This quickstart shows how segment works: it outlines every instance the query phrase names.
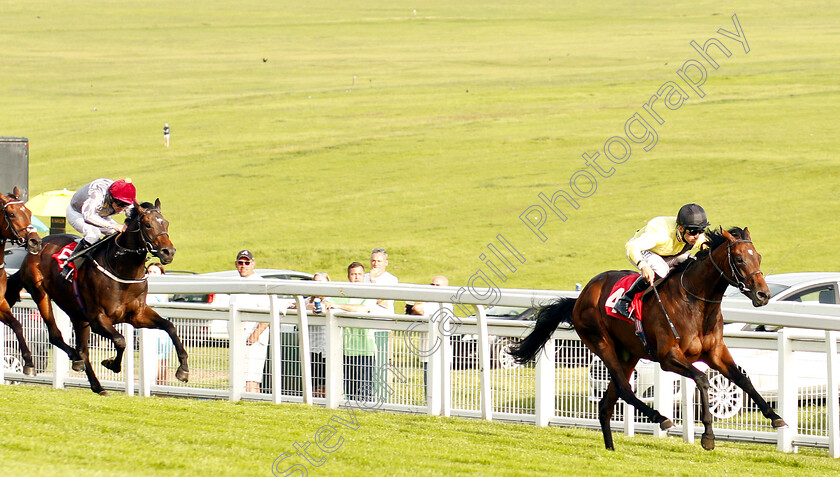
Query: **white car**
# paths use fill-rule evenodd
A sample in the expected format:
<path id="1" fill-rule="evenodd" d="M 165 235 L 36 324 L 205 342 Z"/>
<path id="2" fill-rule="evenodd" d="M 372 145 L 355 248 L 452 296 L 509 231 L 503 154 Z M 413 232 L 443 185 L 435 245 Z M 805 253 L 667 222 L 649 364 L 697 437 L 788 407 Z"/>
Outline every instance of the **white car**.
<path id="1" fill-rule="evenodd" d="M 828 306 L 837 306 L 840 302 L 840 272 L 803 272 L 767 276 L 766 280 L 771 292 L 770 302 L 783 301 L 820 303 Z M 778 351 L 741 348 L 729 348 L 736 363 L 746 371 L 755 387 L 764 398 L 772 402 L 778 398 Z M 728 419 L 738 414 L 746 402 L 743 391 L 703 363 L 697 362 L 695 366 L 706 373 L 710 380 L 710 404 L 713 415 L 720 419 Z M 824 396 L 827 388 L 827 367 L 825 353 L 798 351 L 795 355 L 794 364 L 798 390 L 803 392 L 820 393 Z M 653 385 L 654 363 L 642 359 L 636 367 L 636 390 L 642 401 L 651 402 L 653 397 Z M 598 357 L 594 357 L 589 367 L 590 385 L 590 399 L 599 400 L 606 390 L 609 380 L 607 369 Z M 738 331 L 762 333 L 778 331 L 778 327 L 740 323 L 726 323 L 724 327 L 724 333 Z M 726 299 L 747 299 L 736 288 L 730 287 L 725 294 Z M 675 383 L 675 398 L 678 402 L 680 398 L 678 377 L 674 375 Z"/>
<path id="2" fill-rule="evenodd" d="M 225 308 L 230 305 L 230 294 L 175 294 L 169 300 L 173 302 L 205 303 L 212 306 Z M 207 335 L 205 339 L 227 342 L 229 338 L 227 321 L 217 320 L 209 320 L 204 323 L 191 322 L 189 326 L 193 327 L 199 326 L 202 330 L 206 327 L 206 331 L 198 331 L 197 334 Z M 305 272 L 281 269 L 255 269 L 255 274 L 262 278 L 272 279 L 311 280 L 313 275 Z M 237 270 L 220 271 L 193 275 L 193 278 L 207 277 L 212 278 L 236 278 L 240 276 Z"/>

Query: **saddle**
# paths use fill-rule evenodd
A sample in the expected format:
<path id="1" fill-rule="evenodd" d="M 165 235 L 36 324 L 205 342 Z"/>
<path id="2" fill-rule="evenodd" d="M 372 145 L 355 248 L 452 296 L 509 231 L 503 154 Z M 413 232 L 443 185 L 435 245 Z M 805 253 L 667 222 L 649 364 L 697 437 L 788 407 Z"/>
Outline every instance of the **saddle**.
<path id="1" fill-rule="evenodd" d="M 617 281 L 613 287 L 605 304 L 605 310 L 607 315 L 634 324 L 642 321 L 642 297 L 645 293 L 645 291 L 639 293 L 634 296 L 629 307 L 631 318 L 628 318 L 614 312 L 613 307 L 618 300 L 640 275 L 639 273 L 630 273 Z"/>

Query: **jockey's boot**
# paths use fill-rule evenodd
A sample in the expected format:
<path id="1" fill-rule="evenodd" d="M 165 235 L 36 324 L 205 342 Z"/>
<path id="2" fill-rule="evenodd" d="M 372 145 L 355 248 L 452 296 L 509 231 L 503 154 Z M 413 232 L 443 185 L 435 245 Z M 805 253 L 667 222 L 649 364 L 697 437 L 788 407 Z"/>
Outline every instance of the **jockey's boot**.
<path id="1" fill-rule="evenodd" d="M 72 253 L 67 259 L 63 268 L 60 273 L 60 276 L 67 281 L 71 281 L 73 270 L 70 266 L 71 262 L 78 268 L 84 260 L 85 256 L 85 250 L 93 246 L 83 238 L 79 243 Z"/>
<path id="2" fill-rule="evenodd" d="M 649 285 L 641 274 L 636 280 L 625 292 L 622 297 L 619 298 L 613 307 L 613 312 L 625 317 L 630 318 L 629 307 L 635 295 L 645 290 Z"/>

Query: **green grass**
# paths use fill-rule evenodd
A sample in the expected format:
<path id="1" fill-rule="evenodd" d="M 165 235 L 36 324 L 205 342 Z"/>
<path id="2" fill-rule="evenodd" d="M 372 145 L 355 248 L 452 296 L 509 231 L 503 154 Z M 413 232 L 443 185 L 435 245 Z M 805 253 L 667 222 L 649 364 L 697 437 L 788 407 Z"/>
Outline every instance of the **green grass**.
<path id="1" fill-rule="evenodd" d="M 295 5 L 264 2 L 24 2 L 6 1 L 0 23 L 4 70 L 0 83 L 4 104 L 3 134 L 31 138 L 31 194 L 63 187 L 74 189 L 95 177 L 133 177 L 142 199 L 161 198 L 178 253 L 172 268 L 205 271 L 230 268 L 236 251 L 246 246 L 256 252 L 259 266 L 327 271 L 339 279 L 350 260 L 366 261 L 370 248 L 385 247 L 391 253 L 390 269 L 405 282 L 427 283 L 430 276 L 443 273 L 459 286 L 478 270 L 488 270 L 479 257 L 497 234 L 503 234 L 527 259 L 501 286 L 568 289 L 605 269 L 627 267 L 622 244 L 651 216 L 671 214 L 689 200 L 704 204 L 714 224 L 749 226 L 768 272 L 838 269 L 840 260 L 831 231 L 840 225 L 837 202 L 840 180 L 835 139 L 840 108 L 836 78 L 840 72 L 837 23 L 840 6 L 827 2 L 721 4 L 704 1 L 681 5 L 655 1 L 629 8 L 623 3 L 529 1 L 492 5 L 482 1 L 447 2 L 427 0 L 409 5 L 327 1 Z M 665 81 L 677 80 L 676 71 L 683 61 L 698 57 L 688 41 L 704 42 L 721 28 L 732 31 L 731 15 L 737 13 L 749 43 L 749 55 L 734 41 L 723 39 L 732 52 L 707 79 L 705 99 L 692 98 L 677 111 L 665 111 L 657 146 L 648 153 L 639 148 L 575 210 L 568 206 L 566 223 L 551 215 L 543 229 L 549 240 L 541 243 L 518 218 L 542 194 L 568 187 L 569 176 L 584 166 L 580 154 L 597 152 Z M 161 135 L 165 120 L 172 126 L 172 147 L 163 149 Z"/>
<path id="2" fill-rule="evenodd" d="M 537 428 L 533 426 L 382 412 L 355 412 L 359 428 L 352 430 L 329 419 L 334 415 L 349 419 L 346 409 L 335 410 L 292 404 L 237 403 L 168 398 L 139 399 L 117 394 L 105 399 L 86 390 L 52 390 L 46 386 L 0 386 L 0 448 L 5 476 L 76 474 L 95 475 L 271 475 L 272 462 L 283 453 L 292 454 L 279 469 L 307 462 L 295 454 L 295 443 L 313 442 L 313 435 L 322 427 L 333 423 L 339 432 L 327 443 L 337 445 L 339 435 L 343 440 L 339 449 L 327 455 L 310 445 L 312 459 L 326 459 L 319 468 L 307 464 L 310 475 L 618 475 L 779 475 L 830 475 L 838 471 L 838 463 L 826 457 L 826 450 L 802 448 L 799 454 L 781 454 L 773 446 L 720 442 L 713 452 L 703 451 L 699 444 L 687 444 L 676 438 L 658 439 L 642 435 L 629 439 L 616 433 L 617 452 L 604 451 L 600 432 L 579 429 Z"/>

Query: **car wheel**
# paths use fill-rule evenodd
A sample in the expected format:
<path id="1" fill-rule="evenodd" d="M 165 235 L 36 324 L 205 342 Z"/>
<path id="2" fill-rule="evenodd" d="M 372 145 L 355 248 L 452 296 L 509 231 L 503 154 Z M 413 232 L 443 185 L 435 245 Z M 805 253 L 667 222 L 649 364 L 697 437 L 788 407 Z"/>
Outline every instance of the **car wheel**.
<path id="1" fill-rule="evenodd" d="M 718 419 L 728 419 L 737 415 L 742 410 L 744 399 L 744 395 L 743 390 L 738 387 L 718 372 L 710 369 L 707 373 L 710 385 L 709 390 L 709 396 L 710 410 L 713 416 Z"/>
<path id="2" fill-rule="evenodd" d="M 23 373 L 23 364 L 18 358 L 14 356 L 6 355 L 4 358 L 4 371 L 9 372 Z M 7 381 L 7 383 L 12 384 L 20 384 L 20 381 Z"/>
<path id="3" fill-rule="evenodd" d="M 513 356 L 508 353 L 507 348 L 512 343 L 508 340 L 504 339 L 497 341 L 494 345 L 494 354 L 499 367 L 503 369 L 513 369 L 521 366 L 515 359 Z"/>

